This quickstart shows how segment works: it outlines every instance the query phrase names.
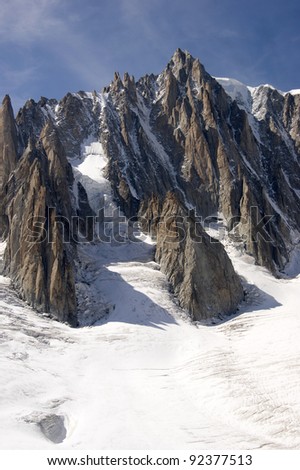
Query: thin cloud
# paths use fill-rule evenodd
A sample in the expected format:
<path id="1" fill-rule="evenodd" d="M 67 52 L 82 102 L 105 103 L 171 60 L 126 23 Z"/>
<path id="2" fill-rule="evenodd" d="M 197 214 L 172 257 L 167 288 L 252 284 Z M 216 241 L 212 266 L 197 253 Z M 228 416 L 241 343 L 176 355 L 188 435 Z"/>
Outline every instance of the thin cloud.
<path id="1" fill-rule="evenodd" d="M 238 31 L 232 29 L 228 29 L 226 28 L 224 29 L 220 29 L 216 31 L 216 33 L 220 38 L 229 39 L 236 39 L 242 36 L 240 34 Z"/>
<path id="2" fill-rule="evenodd" d="M 6 0 L 1 4 L 0 17 L 0 38 L 1 42 L 9 42 L 21 45 L 26 45 L 38 39 L 42 39 L 49 34 L 62 27 L 63 23 L 57 14 L 57 9 L 59 5 L 58 0 Z"/>
<path id="3" fill-rule="evenodd" d="M 166 48 L 165 44 L 166 34 L 171 34 L 171 30 L 174 28 L 172 24 L 161 16 L 157 15 L 157 13 L 161 7 L 161 2 L 157 0 L 152 0 L 151 2 L 143 0 L 133 0 L 129 1 L 125 0 L 120 0 L 120 11 L 123 23 L 127 26 L 128 34 L 129 38 L 134 38 L 136 46 L 148 44 L 148 48 L 152 50 L 157 50 L 160 54 Z M 137 37 L 140 37 L 140 41 L 136 41 Z"/>
<path id="4" fill-rule="evenodd" d="M 138 77 L 146 73 L 160 73 L 177 47 L 188 50 L 203 62 L 210 74 L 232 76 L 245 82 L 272 81 L 272 77 L 277 73 L 279 85 L 280 75 L 285 82 L 290 69 L 290 82 L 296 81 L 298 63 L 295 45 L 299 40 L 298 30 L 295 26 L 291 32 L 291 21 L 296 15 L 286 15 L 284 26 L 278 15 L 274 26 L 273 17 L 263 3 L 257 11 L 249 5 L 246 13 L 238 8 L 238 0 L 227 0 L 218 4 L 209 0 L 151 0 L 88 0 L 84 3 L 80 0 L 1 0 L 0 27 L 1 62 L 7 69 L 0 77 L 1 90 L 13 90 L 14 94 L 21 96 L 31 93 L 37 98 L 42 94 L 59 97 L 64 93 L 81 89 L 100 89 L 111 81 L 114 70 L 125 71 Z M 279 59 L 281 64 L 277 72 L 275 67 Z M 273 40 L 272 47 L 268 47 L 269 38 Z M 274 40 L 275 36 L 280 38 L 279 44 Z M 297 88 L 297 84 L 291 83 L 290 87 Z M 286 70 L 284 77 L 281 70 Z"/>
<path id="5" fill-rule="evenodd" d="M 57 70 L 57 78 L 59 82 L 60 72 L 63 76 L 67 69 L 75 75 L 78 81 L 83 81 L 83 87 L 93 86 L 110 81 L 111 75 L 96 53 L 96 44 L 85 35 L 79 32 L 80 16 L 70 8 L 64 10 L 65 3 L 57 0 L 10 0 L 4 2 L 0 11 L 0 43 L 17 48 L 19 53 L 23 50 L 29 63 L 39 62 L 41 67 L 24 65 L 21 69 L 17 60 L 13 60 L 14 52 L 7 59 L 1 79 L 1 88 L 10 90 L 10 93 L 18 92 L 28 84 L 28 89 L 32 90 L 31 80 L 43 79 L 44 67 L 49 69 L 49 61 L 53 60 L 53 65 Z"/>
<path id="6" fill-rule="evenodd" d="M 38 66 L 36 65 L 25 68 L 13 68 L 9 65 L 1 64 L 0 72 L 2 81 L 8 85 L 11 89 L 15 89 L 23 85 L 29 81 L 34 79 L 38 73 Z"/>
<path id="7" fill-rule="evenodd" d="M 99 47 L 95 47 L 95 44 L 87 40 L 82 36 L 68 30 L 64 36 L 64 48 L 55 48 L 55 55 L 60 58 L 62 63 L 68 68 L 74 72 L 78 78 L 82 81 L 84 86 L 89 87 L 96 87 L 97 89 L 109 83 L 113 77 L 109 66 L 105 64 L 103 59 L 99 53 Z"/>
<path id="8" fill-rule="evenodd" d="M 29 93 L 23 92 L 22 89 L 28 89 L 29 82 L 32 85 L 38 77 L 38 67 L 37 65 L 20 68 L 14 68 L 2 62 L 1 64 L 0 71 L 1 80 L 0 85 L 0 96 L 3 96 L 8 93 L 11 97 L 14 110 L 17 112 L 19 108 L 23 105 L 26 100 L 30 98 Z"/>

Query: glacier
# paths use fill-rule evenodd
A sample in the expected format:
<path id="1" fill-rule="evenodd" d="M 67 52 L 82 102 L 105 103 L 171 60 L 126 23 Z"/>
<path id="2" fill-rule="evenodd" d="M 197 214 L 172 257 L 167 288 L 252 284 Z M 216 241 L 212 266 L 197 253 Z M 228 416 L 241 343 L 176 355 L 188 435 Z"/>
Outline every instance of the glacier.
<path id="1" fill-rule="evenodd" d="M 208 325 L 193 323 L 178 306 L 170 293 L 166 279 L 152 260 L 153 244 L 146 238 L 137 246 L 130 241 L 118 247 L 105 244 L 99 252 L 96 246 L 83 247 L 82 257 L 90 257 L 89 272 L 93 287 L 112 307 L 110 315 L 91 326 L 74 329 L 37 314 L 15 295 L 7 278 L 0 277 L 1 354 L 0 358 L 1 412 L 0 435 L 2 449 L 195 449 L 233 448 L 246 449 L 300 449 L 300 319 L 297 308 L 300 283 L 300 277 L 276 279 L 265 269 L 255 265 L 252 258 L 240 252 L 224 237 L 224 243 L 237 271 L 243 278 L 248 294 L 237 315 L 226 321 Z M 52 434 L 45 432 L 45 425 L 50 422 Z"/>

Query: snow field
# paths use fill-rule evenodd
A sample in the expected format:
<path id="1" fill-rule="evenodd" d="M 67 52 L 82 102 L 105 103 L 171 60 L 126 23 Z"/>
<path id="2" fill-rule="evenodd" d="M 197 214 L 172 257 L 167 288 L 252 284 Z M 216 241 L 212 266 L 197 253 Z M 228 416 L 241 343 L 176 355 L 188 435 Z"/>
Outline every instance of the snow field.
<path id="1" fill-rule="evenodd" d="M 224 239 L 224 243 L 237 271 L 241 275 L 248 294 L 237 316 L 210 326 L 191 323 L 187 315 L 179 308 L 159 267 L 153 260 L 153 243 L 146 238 L 139 243 L 126 242 L 118 245 L 98 243 L 79 246 L 79 258 L 88 267 L 87 274 L 91 295 L 110 306 L 109 313 L 90 326 L 74 329 L 37 314 L 20 300 L 10 288 L 8 279 L 0 277 L 0 375 L 1 397 L 0 446 L 4 449 L 230 449 L 300 449 L 300 319 L 297 307 L 300 283 L 300 276 L 290 279 L 275 279 L 264 269 L 254 265 L 252 259 L 238 251 Z M 109 185 L 103 174 L 106 161 L 100 144 L 91 142 L 83 147 L 83 157 L 73 164 L 77 180 L 82 182 L 95 209 L 100 198 L 107 193 L 107 204 L 113 204 Z M 293 260 L 294 275 L 298 263 Z"/>

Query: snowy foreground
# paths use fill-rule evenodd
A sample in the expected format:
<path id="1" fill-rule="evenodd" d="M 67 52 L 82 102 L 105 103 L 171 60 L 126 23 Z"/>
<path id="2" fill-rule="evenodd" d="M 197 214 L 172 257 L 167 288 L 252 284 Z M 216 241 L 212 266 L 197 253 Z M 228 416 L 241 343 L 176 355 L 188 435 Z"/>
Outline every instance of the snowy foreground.
<path id="1" fill-rule="evenodd" d="M 0 382 L 1 390 L 0 413 L 1 449 L 165 449 L 245 448 L 300 449 L 300 316 L 297 308 L 300 284 L 300 277 L 288 280 L 277 280 L 264 270 L 253 265 L 250 258 L 240 255 L 231 248 L 231 256 L 238 271 L 248 282 L 249 299 L 241 308 L 239 316 L 215 326 L 193 325 L 176 305 L 169 293 L 165 279 L 151 259 L 152 246 L 142 242 L 137 249 L 131 245 L 118 247 L 98 246 L 82 248 L 82 256 L 92 260 L 90 275 L 95 287 L 114 308 L 108 317 L 92 327 L 74 329 L 39 316 L 18 299 L 9 286 L 9 280 L 0 276 Z"/>
<path id="2" fill-rule="evenodd" d="M 5 449 L 222 449 L 300 449 L 300 316 L 297 308 L 300 284 L 300 276 L 282 280 L 275 279 L 263 269 L 255 266 L 250 258 L 237 252 L 229 243 L 226 248 L 238 272 L 243 277 L 248 295 L 237 317 L 212 326 L 192 324 L 170 295 L 166 279 L 153 259 L 153 245 L 146 241 L 113 246 L 107 244 L 81 245 L 79 251 L 81 264 L 78 290 L 85 317 L 90 321 L 107 305 L 110 313 L 92 326 L 74 329 L 37 314 L 17 298 L 9 286 L 9 280 L 0 276 L 0 448 Z M 106 159 L 101 144 L 90 140 L 82 147 L 82 156 L 72 165 L 76 182 L 81 181 L 87 191 L 92 208 L 97 209 L 101 199 L 108 211 L 114 208 L 110 184 L 104 177 Z M 296 276 L 300 271 L 296 258 L 289 272 Z M 0 257 L 4 247 L 0 243 Z M 78 196 L 74 185 L 75 201 Z"/>

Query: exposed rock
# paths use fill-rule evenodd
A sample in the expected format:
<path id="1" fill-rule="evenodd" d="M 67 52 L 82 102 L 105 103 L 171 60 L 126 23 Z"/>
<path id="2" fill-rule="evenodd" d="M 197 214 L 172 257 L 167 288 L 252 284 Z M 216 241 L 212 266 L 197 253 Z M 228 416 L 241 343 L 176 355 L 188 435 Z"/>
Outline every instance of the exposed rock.
<path id="1" fill-rule="evenodd" d="M 78 196 L 78 207 L 77 212 L 79 219 L 78 223 L 79 227 L 79 232 L 76 238 L 82 238 L 86 241 L 92 241 L 94 238 L 94 219 L 96 215 L 92 210 L 89 204 L 88 197 L 85 189 L 79 181 L 77 184 Z"/>
<path id="2" fill-rule="evenodd" d="M 2 196 L 0 212 L 6 217 L 8 230 L 7 245 L 5 253 L 5 272 L 12 280 L 13 284 L 23 298 L 37 310 L 47 312 L 59 320 L 76 324 L 76 304 L 72 244 L 70 238 L 70 223 L 72 215 L 69 190 L 69 186 L 72 182 L 72 175 L 62 147 L 52 126 L 47 124 L 42 134 L 41 141 L 35 146 L 31 141 L 21 158 L 17 167 L 10 177 Z"/>
<path id="3" fill-rule="evenodd" d="M 253 95 L 253 116 L 247 107 L 231 100 L 217 81 L 208 74 L 200 63 L 187 53 L 177 50 L 165 70 L 157 77 L 145 77 L 136 84 L 138 98 L 134 106 L 127 98 L 119 79 L 117 87 L 110 91 L 102 125 L 108 129 L 104 143 L 109 159 L 108 174 L 122 208 L 135 207 L 129 200 L 144 201 L 159 193 L 164 198 L 169 191 L 175 192 L 182 203 L 195 207 L 198 215 L 205 217 L 219 211 L 224 214 L 230 231 L 233 227 L 243 241 L 246 251 L 254 256 L 257 262 L 277 274 L 288 261 L 290 252 L 300 238 L 300 202 L 299 153 L 299 100 L 297 96 L 287 95 L 283 97 L 277 90 L 259 86 Z M 266 224 L 260 224 L 261 220 L 269 220 Z M 126 204 L 122 202 L 126 193 Z"/>
<path id="4" fill-rule="evenodd" d="M 63 415 L 50 414 L 41 418 L 38 424 L 41 430 L 45 437 L 54 443 L 58 444 L 65 440 L 67 434 L 67 430 L 65 426 L 65 419 Z"/>
<path id="5" fill-rule="evenodd" d="M 19 111 L 16 118 L 16 124 L 19 131 L 19 139 L 20 155 L 27 147 L 31 139 L 37 141 L 40 137 L 41 132 L 46 124 L 54 116 L 54 110 L 58 104 L 57 100 L 53 99 L 48 100 L 46 97 L 42 97 L 39 102 L 35 102 L 33 99 L 27 100 L 24 106 Z"/>
<path id="6" fill-rule="evenodd" d="M 18 145 L 17 140 L 17 131 L 10 99 L 8 95 L 6 95 L 2 103 L 0 110 L 0 190 L 6 183 L 8 179 L 10 174 L 14 169 L 17 163 L 17 149 Z"/>
<path id="7" fill-rule="evenodd" d="M 84 186 L 77 184 L 77 207 L 72 207 L 72 173 L 66 159 L 78 158 L 87 139 L 100 141 L 108 159 L 106 174 L 111 183 L 114 197 L 127 217 L 134 217 L 151 226 L 157 237 L 157 258 L 170 280 L 182 306 L 188 309 L 196 320 L 234 311 L 242 295 L 241 285 L 222 246 L 214 242 L 197 226 L 202 242 L 196 243 L 192 234 L 197 216 L 203 218 L 221 212 L 233 237 L 245 251 L 253 256 L 257 262 L 278 275 L 290 258 L 290 253 L 300 239 L 300 172 L 299 163 L 300 141 L 300 95 L 283 94 L 266 85 L 232 94 L 206 72 L 202 64 L 188 53 L 178 49 L 160 75 L 147 75 L 136 82 L 126 73 L 122 80 L 117 72 L 113 81 L 102 93 L 69 93 L 61 101 L 42 99 L 37 103 L 30 99 L 18 114 L 15 126 L 9 100 L 5 98 L 0 117 L 0 177 L 4 182 L 1 201 L 1 231 L 8 236 L 6 269 L 24 298 L 37 308 L 48 310 L 59 319 L 74 321 L 75 304 L 72 244 L 66 246 L 62 241 L 68 230 L 68 223 L 54 224 L 56 215 L 67 221 L 73 214 L 78 215 L 80 235 L 92 240 L 93 226 L 86 226 L 84 218 L 93 216 Z M 23 221 L 33 215 L 47 218 L 50 228 L 32 226 L 38 237 L 50 233 L 55 243 L 32 246 L 23 242 L 28 225 Z M 157 221 L 170 219 L 170 228 L 176 218 L 183 217 L 186 237 L 166 243 L 167 227 Z M 55 208 L 49 214 L 47 207 Z"/>
<path id="8" fill-rule="evenodd" d="M 168 193 L 166 198 L 161 203 L 157 198 L 153 198 L 146 211 L 142 215 L 144 223 L 148 221 L 152 234 L 156 236 L 157 245 L 156 252 L 156 259 L 162 270 L 167 276 L 182 307 L 189 311 L 194 320 L 202 320 L 234 313 L 243 297 L 243 290 L 240 279 L 235 272 L 231 263 L 221 243 L 209 237 L 193 214 L 187 212 L 182 206 L 174 194 Z"/>

